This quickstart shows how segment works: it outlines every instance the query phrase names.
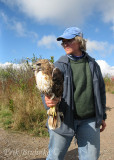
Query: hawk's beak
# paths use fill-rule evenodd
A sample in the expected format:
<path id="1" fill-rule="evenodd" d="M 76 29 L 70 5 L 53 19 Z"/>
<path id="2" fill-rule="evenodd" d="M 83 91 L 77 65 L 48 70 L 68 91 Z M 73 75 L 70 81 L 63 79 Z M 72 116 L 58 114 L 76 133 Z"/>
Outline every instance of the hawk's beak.
<path id="1" fill-rule="evenodd" d="M 36 69 L 38 73 L 40 71 L 43 70 L 41 68 L 41 64 L 35 64 L 32 66 L 32 69 L 35 73 Z"/>
<path id="2" fill-rule="evenodd" d="M 37 63 L 36 65 L 37 71 L 41 71 L 41 63 Z"/>

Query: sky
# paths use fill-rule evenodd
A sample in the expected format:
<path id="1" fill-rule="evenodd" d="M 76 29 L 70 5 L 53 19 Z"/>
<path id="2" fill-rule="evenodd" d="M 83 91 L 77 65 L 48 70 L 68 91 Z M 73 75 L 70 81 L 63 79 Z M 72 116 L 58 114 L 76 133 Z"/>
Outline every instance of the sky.
<path id="1" fill-rule="evenodd" d="M 66 28 L 70 27 L 75 26 L 81 29 L 83 33 L 84 37 L 87 41 L 87 53 L 98 61 L 99 65 L 102 65 L 102 68 L 109 67 L 107 69 L 114 73 L 114 0 L 69 0 L 0 0 L 0 64 L 3 64 L 7 62 L 13 62 L 16 60 L 26 59 L 27 57 L 32 58 L 34 53 L 37 57 L 41 56 L 43 58 L 50 59 L 51 56 L 54 56 L 54 61 L 58 60 L 60 56 L 65 55 L 65 52 L 62 47 L 60 43 L 56 41 L 56 38 L 61 35 Z"/>

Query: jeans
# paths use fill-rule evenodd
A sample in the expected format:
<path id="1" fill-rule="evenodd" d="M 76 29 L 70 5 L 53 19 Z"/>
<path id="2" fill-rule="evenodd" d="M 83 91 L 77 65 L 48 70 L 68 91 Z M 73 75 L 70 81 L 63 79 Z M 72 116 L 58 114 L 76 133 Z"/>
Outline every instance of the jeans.
<path id="1" fill-rule="evenodd" d="M 74 123 L 75 131 L 75 135 L 71 137 L 70 136 L 66 136 L 60 135 L 56 133 L 52 130 L 49 130 L 50 136 L 49 149 L 49 153 L 47 158 L 45 159 L 48 160 L 64 160 L 65 155 L 67 151 L 74 136 L 75 136 L 76 140 L 77 138 L 78 150 L 79 160 L 97 160 L 99 156 L 100 152 L 100 128 L 96 128 L 95 125 L 95 118 L 89 118 L 91 119 L 81 120 L 75 120 Z"/>

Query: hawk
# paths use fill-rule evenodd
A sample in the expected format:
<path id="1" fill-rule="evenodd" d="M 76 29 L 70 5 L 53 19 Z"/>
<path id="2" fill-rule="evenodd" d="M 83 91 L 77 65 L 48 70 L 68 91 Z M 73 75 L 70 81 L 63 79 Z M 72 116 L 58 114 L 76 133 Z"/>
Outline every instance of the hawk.
<path id="1" fill-rule="evenodd" d="M 54 64 L 49 61 L 50 60 L 44 59 L 39 59 L 35 64 L 34 70 L 35 72 L 36 85 L 40 92 L 47 96 L 51 97 L 51 99 L 56 98 L 54 97 L 60 98 L 62 97 L 63 91 L 63 76 L 59 68 L 54 67 Z M 48 117 L 49 115 L 48 123 L 49 129 L 55 129 L 60 127 L 61 125 L 61 116 L 63 119 L 63 114 L 59 112 L 59 107 L 58 103 L 56 106 L 50 107 L 51 108 L 47 111 Z"/>

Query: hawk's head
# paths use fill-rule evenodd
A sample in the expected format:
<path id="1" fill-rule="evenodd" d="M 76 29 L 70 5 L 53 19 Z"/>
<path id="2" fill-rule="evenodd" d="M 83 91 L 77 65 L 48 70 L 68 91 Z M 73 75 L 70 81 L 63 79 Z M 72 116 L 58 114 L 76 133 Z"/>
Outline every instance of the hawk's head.
<path id="1" fill-rule="evenodd" d="M 40 71 L 42 71 L 43 74 L 48 74 L 48 75 L 52 74 L 53 69 L 54 67 L 53 62 L 52 64 L 49 60 L 45 59 L 41 59 L 39 60 L 35 63 L 34 68 L 35 72 L 38 73 Z"/>
<path id="2" fill-rule="evenodd" d="M 47 94 L 45 93 L 50 94 L 48 93 L 52 92 L 52 87 L 53 83 L 52 78 L 52 74 L 54 67 L 53 63 L 50 62 L 46 59 L 41 59 L 37 61 L 34 66 L 35 75 L 37 86 L 37 87 L 41 92 Z"/>

